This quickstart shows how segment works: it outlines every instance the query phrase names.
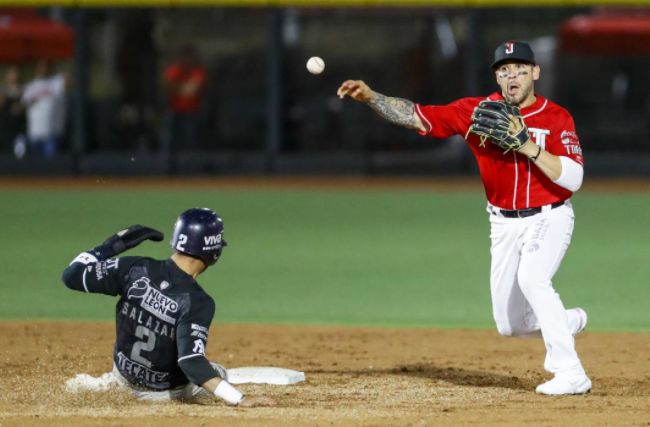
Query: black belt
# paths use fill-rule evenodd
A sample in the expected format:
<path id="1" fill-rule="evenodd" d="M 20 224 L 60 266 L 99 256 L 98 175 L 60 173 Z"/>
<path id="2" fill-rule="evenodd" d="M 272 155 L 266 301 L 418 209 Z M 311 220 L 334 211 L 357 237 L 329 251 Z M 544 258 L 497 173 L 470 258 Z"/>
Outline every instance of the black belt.
<path id="1" fill-rule="evenodd" d="M 535 207 L 531 208 L 516 210 L 512 210 L 496 209 L 503 217 L 512 218 L 523 218 L 527 217 L 532 216 L 541 212 L 542 212 L 542 207 Z M 553 209 L 564 205 L 565 201 L 560 201 L 554 203 L 550 205 L 552 210 Z"/>

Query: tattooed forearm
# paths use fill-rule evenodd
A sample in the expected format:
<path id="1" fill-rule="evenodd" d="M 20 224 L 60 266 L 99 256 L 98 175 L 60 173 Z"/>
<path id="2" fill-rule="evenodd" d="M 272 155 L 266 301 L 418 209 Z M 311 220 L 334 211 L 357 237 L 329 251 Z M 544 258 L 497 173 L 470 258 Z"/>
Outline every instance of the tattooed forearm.
<path id="1" fill-rule="evenodd" d="M 405 99 L 392 97 L 388 97 L 377 92 L 373 92 L 372 98 L 368 101 L 368 105 L 382 117 L 392 123 L 409 128 L 418 128 L 419 121 L 415 113 L 414 103 Z"/>

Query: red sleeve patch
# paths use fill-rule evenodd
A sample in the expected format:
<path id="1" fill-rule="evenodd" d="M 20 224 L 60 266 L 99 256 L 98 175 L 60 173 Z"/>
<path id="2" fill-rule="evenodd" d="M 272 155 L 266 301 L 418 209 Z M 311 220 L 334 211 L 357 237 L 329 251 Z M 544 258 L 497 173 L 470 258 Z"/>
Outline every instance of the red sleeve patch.
<path id="1" fill-rule="evenodd" d="M 562 144 L 567 156 L 582 164 L 584 163 L 582 152 L 579 139 L 575 131 L 563 130 L 560 136 Z"/>
<path id="2" fill-rule="evenodd" d="M 564 130 L 561 134 L 561 142 L 565 145 L 579 145 L 579 140 L 577 135 L 576 132 L 572 131 Z"/>

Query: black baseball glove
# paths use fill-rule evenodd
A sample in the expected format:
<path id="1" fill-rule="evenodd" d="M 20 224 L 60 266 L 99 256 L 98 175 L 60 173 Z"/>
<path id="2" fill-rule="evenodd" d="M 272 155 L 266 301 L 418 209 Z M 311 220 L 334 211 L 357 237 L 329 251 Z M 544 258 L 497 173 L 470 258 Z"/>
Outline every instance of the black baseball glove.
<path id="1" fill-rule="evenodd" d="M 140 225 L 133 225 L 112 235 L 99 246 L 89 252 L 94 255 L 100 260 L 111 258 L 136 246 L 146 240 L 158 241 L 162 241 L 164 237 L 163 233 L 152 228 Z"/>
<path id="2" fill-rule="evenodd" d="M 498 101 L 484 100 L 474 110 L 472 117 L 472 124 L 469 131 L 480 136 L 482 143 L 489 139 L 494 144 L 505 150 L 504 154 L 512 150 L 517 150 L 530 139 L 529 132 L 523 121 L 519 108 L 503 101 Z M 521 126 L 515 126 L 516 121 Z"/>

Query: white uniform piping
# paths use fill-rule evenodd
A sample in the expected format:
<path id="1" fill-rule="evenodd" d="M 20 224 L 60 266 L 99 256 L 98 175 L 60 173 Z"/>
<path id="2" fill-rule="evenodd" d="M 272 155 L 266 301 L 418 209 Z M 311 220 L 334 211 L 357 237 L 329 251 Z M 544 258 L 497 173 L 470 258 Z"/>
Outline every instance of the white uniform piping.
<path id="1" fill-rule="evenodd" d="M 86 293 L 89 293 L 89 291 L 86 284 L 86 274 L 88 270 L 88 267 L 86 267 L 83 272 L 82 279 L 83 286 Z"/>
<path id="2" fill-rule="evenodd" d="M 420 109 L 420 108 L 419 104 L 415 104 L 417 115 L 418 113 L 419 118 L 425 122 L 428 128 L 427 133 L 430 133 L 432 129 L 432 125 L 424 115 Z"/>
<path id="3" fill-rule="evenodd" d="M 204 355 L 199 353 L 195 354 L 193 354 L 181 357 L 182 358 L 177 359 L 177 362 L 179 362 L 183 360 L 195 357 L 202 356 L 204 357 Z"/>
<path id="4" fill-rule="evenodd" d="M 532 171 L 531 170 L 531 162 L 529 158 L 528 159 L 528 175 L 526 199 L 526 208 L 530 208 L 530 188 Z"/>
<path id="5" fill-rule="evenodd" d="M 516 201 L 518 182 L 518 166 L 516 154 L 513 150 L 514 165 L 515 173 L 515 178 L 513 196 L 513 209 L 516 209 Z"/>
<path id="6" fill-rule="evenodd" d="M 544 103 L 539 109 L 535 111 L 522 116 L 522 118 L 526 118 L 536 114 L 540 112 L 545 109 L 546 106 L 549 100 L 545 99 Z"/>

